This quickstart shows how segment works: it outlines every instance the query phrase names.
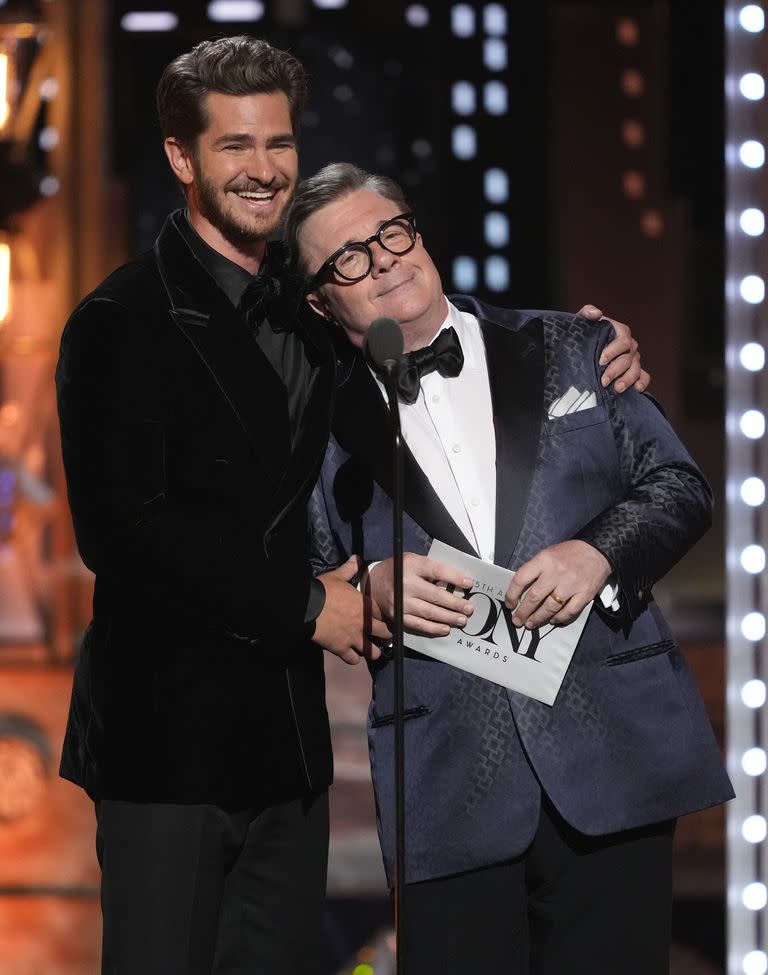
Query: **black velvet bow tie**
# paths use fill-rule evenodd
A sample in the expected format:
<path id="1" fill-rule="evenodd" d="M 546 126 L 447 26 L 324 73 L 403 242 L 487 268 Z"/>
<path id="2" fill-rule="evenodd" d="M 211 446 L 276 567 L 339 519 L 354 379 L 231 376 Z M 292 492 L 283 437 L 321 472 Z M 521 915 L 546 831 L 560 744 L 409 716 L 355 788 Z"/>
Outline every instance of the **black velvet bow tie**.
<path id="1" fill-rule="evenodd" d="M 273 332 L 293 331 L 302 301 L 302 279 L 288 268 L 279 245 L 271 244 L 267 265 L 262 270 L 247 287 L 240 300 L 239 307 L 244 314 L 249 325 L 255 332 L 263 322 L 267 318 Z"/>
<path id="2" fill-rule="evenodd" d="M 430 345 L 406 354 L 402 357 L 398 366 L 397 385 L 399 397 L 407 404 L 414 404 L 418 398 L 421 377 L 435 371 L 445 378 L 457 377 L 460 373 L 464 363 L 464 357 L 458 337 L 453 327 L 442 331 Z"/>

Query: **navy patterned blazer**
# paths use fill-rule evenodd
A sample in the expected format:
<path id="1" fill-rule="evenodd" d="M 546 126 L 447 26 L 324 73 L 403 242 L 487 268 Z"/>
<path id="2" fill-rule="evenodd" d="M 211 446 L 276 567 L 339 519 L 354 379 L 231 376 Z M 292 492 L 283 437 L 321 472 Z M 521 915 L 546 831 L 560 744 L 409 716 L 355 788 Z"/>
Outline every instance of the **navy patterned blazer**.
<path id="1" fill-rule="evenodd" d="M 451 301 L 478 317 L 486 349 L 495 423 L 497 494 L 495 562 L 515 569 L 546 547 L 573 537 L 585 540 L 607 555 L 620 582 L 622 609 L 617 615 L 593 608 L 557 699 L 551 707 L 414 652 L 406 658 L 406 878 L 411 883 L 506 861 L 522 853 L 531 841 L 537 825 L 542 787 L 561 815 L 580 832 L 596 836 L 667 819 L 728 800 L 733 793 L 695 682 L 651 593 L 652 585 L 689 550 L 711 524 L 711 490 L 654 401 L 631 390 L 620 396 L 601 387 L 598 359 L 613 329 L 565 313 L 501 310 L 460 295 Z M 370 562 L 392 555 L 390 445 L 386 405 L 364 362 L 356 353 L 342 370 L 337 394 L 333 434 L 312 503 L 317 570 L 339 563 L 354 551 Z M 388 876 L 394 876 L 393 666 L 388 660 L 372 665 L 373 696 L 369 714 L 369 744 L 380 837 Z M 472 550 L 406 447 L 404 549 L 424 555 L 434 537 L 471 554 Z M 551 420 L 546 407 L 571 387 L 596 392 L 597 406 Z"/>

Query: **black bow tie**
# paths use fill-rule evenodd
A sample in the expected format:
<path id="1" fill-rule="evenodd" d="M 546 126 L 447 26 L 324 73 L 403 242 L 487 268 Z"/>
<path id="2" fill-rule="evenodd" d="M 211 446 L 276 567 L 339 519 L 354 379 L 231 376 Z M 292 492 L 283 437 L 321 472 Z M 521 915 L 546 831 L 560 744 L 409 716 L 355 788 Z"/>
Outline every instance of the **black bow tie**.
<path id="1" fill-rule="evenodd" d="M 460 343 L 454 327 L 442 331 L 432 343 L 428 346 L 403 355 L 398 365 L 397 386 L 400 399 L 407 404 L 415 403 L 419 395 L 421 377 L 435 371 L 447 378 L 458 376 L 462 370 L 464 358 Z"/>
<path id="2" fill-rule="evenodd" d="M 257 331 L 265 319 L 268 319 L 272 332 L 292 331 L 295 326 L 303 296 L 303 280 L 286 265 L 282 252 L 276 244 L 270 244 L 269 256 L 265 267 L 255 276 L 242 295 L 238 306 L 252 330 Z"/>

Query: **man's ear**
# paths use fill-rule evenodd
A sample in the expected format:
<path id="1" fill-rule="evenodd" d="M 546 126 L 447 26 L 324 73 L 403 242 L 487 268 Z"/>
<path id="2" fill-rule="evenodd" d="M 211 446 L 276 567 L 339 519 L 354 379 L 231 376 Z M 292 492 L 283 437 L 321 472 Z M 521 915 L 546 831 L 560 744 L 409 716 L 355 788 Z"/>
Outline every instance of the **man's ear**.
<path id="1" fill-rule="evenodd" d="M 194 168 L 191 153 L 176 137 L 167 137 L 164 142 L 164 149 L 170 165 L 177 179 L 186 186 L 191 185 L 194 180 Z"/>
<path id="2" fill-rule="evenodd" d="M 314 312 L 324 318 L 330 321 L 332 317 L 328 309 L 327 303 L 323 297 L 317 292 L 311 292 L 306 295 L 306 300 Z"/>

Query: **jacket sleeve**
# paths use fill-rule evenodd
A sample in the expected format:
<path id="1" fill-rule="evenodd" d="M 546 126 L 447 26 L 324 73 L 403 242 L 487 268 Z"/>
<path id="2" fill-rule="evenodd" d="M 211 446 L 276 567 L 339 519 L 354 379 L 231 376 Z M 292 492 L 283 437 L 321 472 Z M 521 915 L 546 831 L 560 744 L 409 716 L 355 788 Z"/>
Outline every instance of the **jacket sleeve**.
<path id="1" fill-rule="evenodd" d="M 683 557 L 710 527 L 712 516 L 712 492 L 706 480 L 655 402 L 648 396 L 630 390 L 620 395 L 606 390 L 606 403 L 618 455 L 625 496 L 592 520 L 575 536 L 593 545 L 605 555 L 615 570 L 629 616 L 636 617 L 650 598 L 653 585 Z M 607 333 L 597 353 L 608 338 Z"/>
<path id="2" fill-rule="evenodd" d="M 324 480 L 322 474 L 313 491 L 308 506 L 308 513 L 310 540 L 310 560 L 313 576 L 317 576 L 340 566 L 345 560 L 335 534 L 332 527 L 324 490 Z M 328 458 L 325 459 L 324 471 L 328 464 Z"/>
<path id="3" fill-rule="evenodd" d="M 253 538 L 221 504 L 206 497 L 204 488 L 174 493 L 168 489 L 165 460 L 166 418 L 163 403 L 163 363 L 154 361 L 155 345 L 146 326 L 124 305 L 112 299 L 91 298 L 76 310 L 63 332 L 56 378 L 63 461 L 78 548 L 85 564 L 98 575 L 100 587 L 113 590 L 113 598 L 136 599 L 137 617 L 152 607 L 181 624 L 196 620 L 249 637 L 263 632 L 266 572 L 264 551 L 253 545 Z M 306 604 L 306 591 L 296 596 L 302 607 Z"/>

